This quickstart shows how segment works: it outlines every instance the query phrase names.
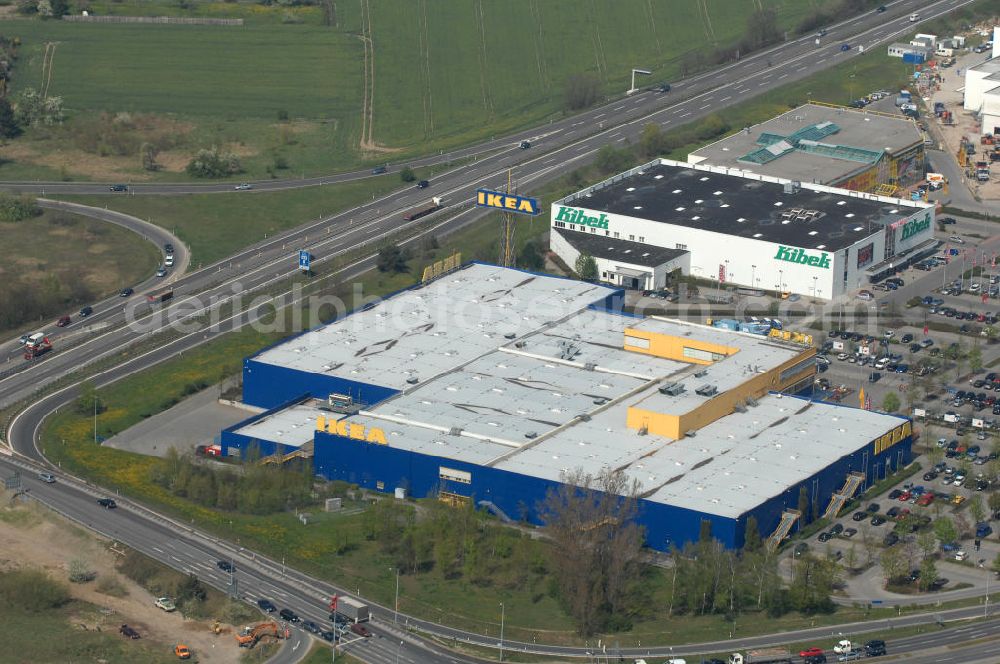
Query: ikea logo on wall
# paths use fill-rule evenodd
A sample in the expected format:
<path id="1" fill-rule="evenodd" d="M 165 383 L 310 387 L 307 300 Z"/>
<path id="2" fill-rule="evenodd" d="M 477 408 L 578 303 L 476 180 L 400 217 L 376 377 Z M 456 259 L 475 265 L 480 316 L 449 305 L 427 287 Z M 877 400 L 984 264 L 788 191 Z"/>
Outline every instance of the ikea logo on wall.
<path id="1" fill-rule="evenodd" d="M 385 434 L 382 429 L 374 427 L 366 427 L 360 423 L 342 420 L 329 419 L 323 416 L 318 416 L 316 426 L 317 430 L 347 438 L 385 445 L 387 444 Z"/>
<path id="2" fill-rule="evenodd" d="M 542 213 L 538 199 L 482 189 L 477 190 L 476 206 L 485 207 L 511 212 L 536 216 Z"/>

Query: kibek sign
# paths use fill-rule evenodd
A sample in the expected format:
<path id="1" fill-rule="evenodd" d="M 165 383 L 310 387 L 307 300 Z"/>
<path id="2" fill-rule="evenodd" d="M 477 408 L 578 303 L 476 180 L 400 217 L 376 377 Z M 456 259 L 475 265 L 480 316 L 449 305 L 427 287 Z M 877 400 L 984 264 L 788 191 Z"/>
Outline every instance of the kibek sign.
<path id="1" fill-rule="evenodd" d="M 828 252 L 824 252 L 820 255 L 810 254 L 800 248 L 796 248 L 780 246 L 774 258 L 781 261 L 817 267 L 826 269 L 830 269 L 830 260 Z"/>
<path id="2" fill-rule="evenodd" d="M 584 210 L 577 209 L 564 206 L 560 206 L 555 219 L 557 221 L 602 229 L 609 229 L 609 221 L 606 215 L 602 213 L 598 216 L 588 216 Z"/>
<path id="3" fill-rule="evenodd" d="M 931 221 L 929 213 L 922 219 L 914 219 L 907 222 L 903 225 L 901 240 L 905 240 L 931 228 Z"/>

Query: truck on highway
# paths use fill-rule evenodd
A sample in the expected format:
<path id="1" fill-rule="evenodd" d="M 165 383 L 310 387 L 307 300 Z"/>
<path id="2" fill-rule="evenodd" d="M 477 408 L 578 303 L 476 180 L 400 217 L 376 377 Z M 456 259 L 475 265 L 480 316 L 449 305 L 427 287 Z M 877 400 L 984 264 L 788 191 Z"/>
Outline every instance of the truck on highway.
<path id="1" fill-rule="evenodd" d="M 147 295 L 147 300 L 151 303 L 162 303 L 168 301 L 173 298 L 173 290 L 166 290 L 160 292 Z"/>
<path id="2" fill-rule="evenodd" d="M 734 653 L 730 655 L 728 664 L 791 664 L 793 660 L 790 651 L 784 648 L 768 648 L 749 651 L 744 655 L 740 653 Z"/>
<path id="3" fill-rule="evenodd" d="M 412 221 L 420 218 L 442 209 L 444 206 L 442 200 L 438 197 L 433 197 L 429 203 L 421 207 L 408 211 L 403 218 L 407 221 Z"/>
<path id="4" fill-rule="evenodd" d="M 52 350 L 52 344 L 44 333 L 37 333 L 30 336 L 25 343 L 24 348 L 24 360 L 32 360 L 37 358 Z"/>
<path id="5" fill-rule="evenodd" d="M 370 620 L 370 614 L 368 605 L 361 602 L 345 596 L 338 596 L 336 604 L 336 613 L 351 621 L 356 623 Z"/>

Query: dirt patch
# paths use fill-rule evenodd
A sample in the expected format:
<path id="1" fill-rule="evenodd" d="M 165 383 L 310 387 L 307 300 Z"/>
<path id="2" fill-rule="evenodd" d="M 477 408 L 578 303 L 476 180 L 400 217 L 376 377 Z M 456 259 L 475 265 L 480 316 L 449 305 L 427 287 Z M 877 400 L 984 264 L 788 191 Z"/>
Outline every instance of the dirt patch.
<path id="1" fill-rule="evenodd" d="M 44 166 L 66 174 L 69 178 L 78 178 L 92 180 L 114 180 L 126 178 L 130 181 L 148 180 L 151 175 L 135 170 L 139 157 L 100 156 L 76 149 L 58 148 L 50 149 L 42 144 L 14 141 L 5 146 L 4 156 L 6 159 Z"/>
<path id="2" fill-rule="evenodd" d="M 156 162 L 161 171 L 179 173 L 184 171 L 187 165 L 191 160 L 193 155 L 189 152 L 176 150 L 177 151 L 165 151 L 158 154 L 156 158 Z"/>
<path id="3" fill-rule="evenodd" d="M 117 555 L 107 542 L 87 533 L 43 508 L 29 507 L 0 508 L 0 541 L 4 542 L 0 557 L 0 569 L 6 570 L 23 567 L 43 570 L 53 578 L 66 583 L 73 597 L 98 607 L 97 613 L 79 614 L 77 622 L 91 630 L 100 627 L 104 632 L 124 623 L 134 626 L 144 638 L 162 643 L 166 649 L 183 642 L 192 649 L 201 663 L 238 664 L 241 654 L 232 637 L 233 627 L 227 624 L 223 634 L 213 635 L 206 623 L 184 619 L 178 612 L 168 614 L 152 605 L 155 598 L 131 580 L 117 573 L 114 567 Z M 98 574 L 97 581 L 85 584 L 67 583 L 70 561 L 81 559 Z M 113 578 L 125 591 L 124 597 L 113 597 L 97 591 L 101 578 Z"/>

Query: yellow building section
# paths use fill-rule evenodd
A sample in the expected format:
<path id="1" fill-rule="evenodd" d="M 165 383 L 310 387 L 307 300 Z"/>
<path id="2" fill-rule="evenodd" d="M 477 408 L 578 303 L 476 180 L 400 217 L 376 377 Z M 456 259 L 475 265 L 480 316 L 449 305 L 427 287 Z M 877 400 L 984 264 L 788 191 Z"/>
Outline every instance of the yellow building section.
<path id="1" fill-rule="evenodd" d="M 708 365 L 738 352 L 740 348 L 682 337 L 632 328 L 627 328 L 624 333 L 624 350 L 687 363 Z"/>
<path id="2" fill-rule="evenodd" d="M 628 407 L 626 427 L 636 430 L 645 430 L 651 434 L 677 439 L 683 437 L 686 432 L 697 430 L 733 412 L 736 405 L 749 399 L 757 399 L 772 391 L 782 391 L 801 381 L 809 375 L 815 373 L 815 364 L 810 361 L 815 354 L 815 348 L 804 348 L 799 354 L 767 372 L 753 375 L 740 385 L 707 399 L 691 411 L 684 413 L 661 413 L 639 405 Z M 653 394 L 644 401 L 654 405 L 661 396 Z"/>

